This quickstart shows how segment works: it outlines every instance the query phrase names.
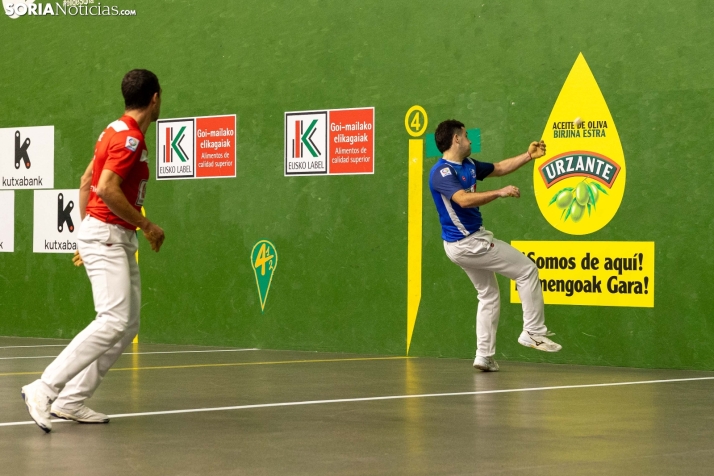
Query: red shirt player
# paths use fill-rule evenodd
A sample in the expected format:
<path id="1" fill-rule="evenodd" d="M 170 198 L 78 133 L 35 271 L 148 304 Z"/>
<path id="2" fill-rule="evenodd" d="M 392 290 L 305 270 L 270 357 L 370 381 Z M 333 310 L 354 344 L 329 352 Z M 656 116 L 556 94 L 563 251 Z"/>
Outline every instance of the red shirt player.
<path id="1" fill-rule="evenodd" d="M 93 161 L 91 184 L 86 210 L 86 214 L 106 223 L 119 225 L 132 230 L 137 229 L 132 224 L 113 213 L 96 192 L 99 180 L 104 170 L 111 171 L 122 179 L 120 188 L 130 205 L 140 212 L 143 204 L 149 175 L 148 156 L 143 134 L 134 118 L 126 115 L 110 124 L 100 136 L 96 146 Z"/>
<path id="2" fill-rule="evenodd" d="M 77 266 L 84 264 L 92 286 L 96 317 L 63 351 L 46 369 L 41 378 L 22 388 L 22 394 L 31 417 L 43 431 L 50 432 L 51 425 L 50 415 L 86 423 L 107 423 L 108 417 L 87 407 L 84 402 L 90 398 L 110 368 L 138 333 L 141 304 L 141 285 L 138 265 L 134 257 L 138 244 L 136 229 L 140 228 L 154 251 L 159 251 L 164 239 L 164 231 L 141 214 L 149 173 L 144 135 L 150 124 L 160 117 L 161 90 L 157 76 L 146 70 L 133 70 L 126 74 L 122 82 L 122 92 L 125 102 L 125 114 L 102 132 L 96 145 L 94 157 L 81 179 L 80 194 L 80 211 L 83 219 L 78 233 L 78 254 L 73 258 Z"/>

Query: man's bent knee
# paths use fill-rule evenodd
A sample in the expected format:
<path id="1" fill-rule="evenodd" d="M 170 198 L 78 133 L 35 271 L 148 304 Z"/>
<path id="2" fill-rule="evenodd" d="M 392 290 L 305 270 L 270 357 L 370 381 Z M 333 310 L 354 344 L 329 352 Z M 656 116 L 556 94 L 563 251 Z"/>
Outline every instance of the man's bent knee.
<path id="1" fill-rule="evenodd" d="M 489 304 L 500 303 L 500 293 L 498 287 L 494 290 L 490 290 L 486 292 L 478 292 L 477 295 L 478 301 L 485 304 Z"/>
<path id="2" fill-rule="evenodd" d="M 538 268 L 536 264 L 529 260 L 529 264 L 525 267 L 521 276 L 521 279 L 527 280 L 532 278 L 539 279 L 539 272 Z"/>

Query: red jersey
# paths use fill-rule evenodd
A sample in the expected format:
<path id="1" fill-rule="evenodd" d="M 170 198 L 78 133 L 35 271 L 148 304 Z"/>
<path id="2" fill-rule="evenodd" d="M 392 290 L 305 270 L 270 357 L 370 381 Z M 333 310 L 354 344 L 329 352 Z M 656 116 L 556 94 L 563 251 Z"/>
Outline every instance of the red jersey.
<path id="1" fill-rule="evenodd" d="M 110 124 L 100 135 L 95 148 L 92 180 L 86 213 L 97 219 L 106 223 L 119 225 L 132 230 L 137 229 L 113 213 L 96 193 L 96 188 L 103 169 L 110 170 L 123 178 L 121 188 L 128 201 L 139 212 L 144 201 L 146 187 L 149 177 L 148 156 L 144 136 L 135 120 L 131 116 L 124 115 L 118 120 Z"/>

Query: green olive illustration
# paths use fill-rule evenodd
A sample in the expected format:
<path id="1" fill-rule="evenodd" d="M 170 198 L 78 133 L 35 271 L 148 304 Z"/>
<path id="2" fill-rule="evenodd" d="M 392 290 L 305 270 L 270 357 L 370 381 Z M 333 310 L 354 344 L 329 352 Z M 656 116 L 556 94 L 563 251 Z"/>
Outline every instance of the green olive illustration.
<path id="1" fill-rule="evenodd" d="M 586 206 L 590 198 L 588 191 L 588 186 L 585 182 L 581 182 L 581 183 L 577 185 L 575 192 L 576 201 L 582 207 Z M 578 221 L 575 218 L 574 221 Z"/>
<path id="2" fill-rule="evenodd" d="M 573 196 L 572 192 L 567 190 L 562 190 L 557 196 L 556 200 L 556 204 L 559 208 L 564 209 L 568 207 L 572 203 Z"/>
<path id="3" fill-rule="evenodd" d="M 585 207 L 581 205 L 578 203 L 577 198 L 572 204 L 570 208 L 570 218 L 571 218 L 573 222 L 577 222 L 582 218 Z"/>
<path id="4" fill-rule="evenodd" d="M 599 193 L 598 189 L 593 182 L 592 183 L 588 184 L 591 194 L 591 201 L 593 204 L 596 203 L 599 197 Z"/>

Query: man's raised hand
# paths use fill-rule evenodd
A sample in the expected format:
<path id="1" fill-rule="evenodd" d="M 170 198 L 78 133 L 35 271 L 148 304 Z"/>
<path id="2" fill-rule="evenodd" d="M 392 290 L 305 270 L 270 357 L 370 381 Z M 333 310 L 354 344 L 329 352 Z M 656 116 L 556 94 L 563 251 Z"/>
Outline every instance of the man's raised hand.
<path id="1" fill-rule="evenodd" d="M 546 143 L 542 140 L 539 142 L 533 142 L 529 145 L 528 152 L 532 159 L 536 159 L 541 157 L 546 154 Z"/>

